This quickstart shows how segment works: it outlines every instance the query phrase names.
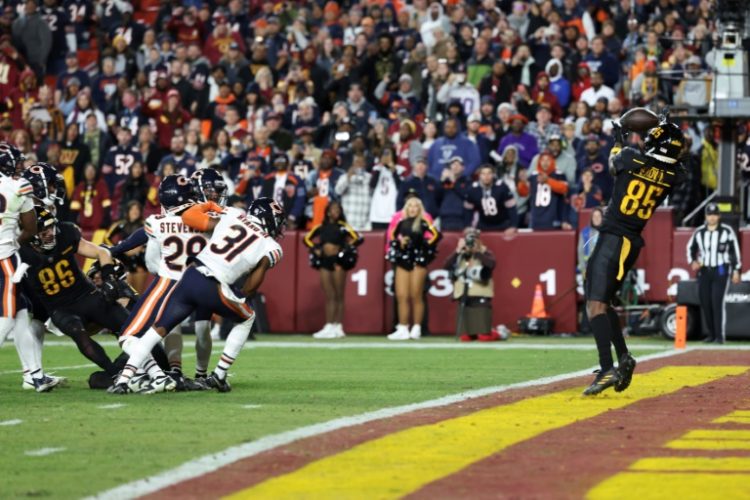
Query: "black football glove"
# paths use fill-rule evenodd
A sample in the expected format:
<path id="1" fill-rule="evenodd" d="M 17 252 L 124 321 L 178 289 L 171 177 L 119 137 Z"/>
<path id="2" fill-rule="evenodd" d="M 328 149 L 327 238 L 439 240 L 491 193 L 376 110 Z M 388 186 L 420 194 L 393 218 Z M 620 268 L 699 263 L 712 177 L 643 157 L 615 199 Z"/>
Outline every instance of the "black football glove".
<path id="1" fill-rule="evenodd" d="M 101 271 L 103 283 L 100 289 L 105 298 L 108 303 L 114 303 L 120 296 L 120 285 L 115 272 L 115 268 L 113 264 L 109 264 L 102 266 Z"/>

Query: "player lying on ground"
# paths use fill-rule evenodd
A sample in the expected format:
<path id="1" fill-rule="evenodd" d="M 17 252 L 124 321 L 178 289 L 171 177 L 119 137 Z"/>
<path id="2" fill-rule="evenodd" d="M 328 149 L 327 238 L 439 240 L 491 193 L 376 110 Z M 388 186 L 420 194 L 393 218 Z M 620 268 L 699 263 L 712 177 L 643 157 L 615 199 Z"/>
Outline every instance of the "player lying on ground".
<path id="1" fill-rule="evenodd" d="M 625 139 L 618 125 L 615 132 L 616 142 L 610 153 L 610 173 L 615 177 L 613 195 L 604 215 L 599 237 L 586 269 L 585 290 L 587 312 L 595 338 L 599 356 L 600 370 L 591 385 L 584 391 L 584 395 L 595 395 L 610 387 L 614 387 L 617 392 L 624 391 L 630 384 L 636 362 L 628 351 L 618 317 L 611 304 L 626 275 L 635 262 L 644 244 L 641 233 L 655 210 L 672 191 L 683 177 L 684 168 L 679 161 L 683 151 L 684 137 L 679 128 L 664 117 L 658 125 L 648 130 L 642 151 L 632 147 L 623 147 Z M 620 365 L 615 369 L 611 349 L 613 343 Z"/>
<path id="2" fill-rule="evenodd" d="M 92 339 L 86 327 L 90 322 L 117 335 L 128 316 L 127 310 L 115 301 L 123 294 L 121 290 L 122 284 L 115 275 L 113 261 L 107 250 L 97 246 L 81 237 L 79 229 L 72 223 L 58 223 L 54 216 L 44 208 L 36 207 L 37 225 L 40 230 L 30 243 L 24 244 L 20 250 L 21 260 L 29 266 L 24 279 L 25 287 L 34 297 L 37 308 L 34 312 L 35 317 L 44 317 L 48 313 L 53 324 L 62 332 L 73 339 L 82 354 L 105 371 L 110 378 L 115 377 L 121 369 L 108 356 L 102 346 Z M 99 260 L 104 282 L 100 292 L 83 273 L 76 259 L 76 255 Z M 165 367 L 167 362 L 162 349 L 157 355 Z M 154 373 L 163 372 L 158 366 L 151 368 Z"/>
<path id="3" fill-rule="evenodd" d="M 247 301 L 261 285 L 267 270 L 275 266 L 282 257 L 281 247 L 276 240 L 282 234 L 285 224 L 284 212 L 278 203 L 268 198 L 259 198 L 252 202 L 247 212 L 234 208 L 224 209 L 212 202 L 195 205 L 182 214 L 183 222 L 196 230 L 213 232 L 207 245 L 196 257 L 196 266 L 189 267 L 166 301 L 154 325 L 139 339 L 128 337 L 121 344 L 130 357 L 117 382 L 109 391 L 116 394 L 129 393 L 128 382 L 148 357 L 149 351 L 171 330 L 199 308 L 206 308 L 212 313 L 237 322 L 228 335 L 223 353 L 215 369 L 205 381 L 207 387 L 217 389 L 221 392 L 228 392 L 231 388 L 226 379 L 228 369 L 233 364 L 248 336 L 255 316 Z M 240 281 L 241 287 L 234 285 Z"/>

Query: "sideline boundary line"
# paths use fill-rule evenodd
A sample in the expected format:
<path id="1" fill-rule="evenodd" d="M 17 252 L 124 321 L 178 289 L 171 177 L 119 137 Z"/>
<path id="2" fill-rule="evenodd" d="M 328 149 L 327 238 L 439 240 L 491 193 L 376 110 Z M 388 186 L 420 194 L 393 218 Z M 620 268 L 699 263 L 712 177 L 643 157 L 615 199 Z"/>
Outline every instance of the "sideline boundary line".
<path id="1" fill-rule="evenodd" d="M 462 349 L 477 350 L 513 350 L 517 349 L 540 350 L 571 350 L 590 351 L 597 350 L 594 342 L 566 344 L 562 343 L 499 342 L 485 343 L 460 343 L 446 342 L 442 343 L 430 342 L 363 342 L 326 342 L 274 341 L 247 342 L 242 350 L 270 348 L 319 349 L 339 350 L 350 349 L 409 349 L 424 350 L 439 349 L 458 350 Z M 666 351 L 672 349 L 672 345 L 668 342 L 662 345 L 656 344 L 631 344 L 633 350 Z M 64 341 L 45 342 L 45 347 L 75 347 L 75 343 Z M 100 345 L 107 347 L 114 347 L 118 345 L 115 341 L 100 342 Z M 215 347 L 224 346 L 225 341 L 212 341 Z M 750 350 L 750 345 L 746 346 L 738 346 L 735 348 Z"/>
<path id="2" fill-rule="evenodd" d="M 419 410 L 444 406 L 476 398 L 511 390 L 545 385 L 591 374 L 592 367 L 583 370 L 516 383 L 490 387 L 454 394 L 431 400 L 399 406 L 380 409 L 352 416 L 338 418 L 263 437 L 255 441 L 230 447 L 218 452 L 200 457 L 173 468 L 148 477 L 130 482 L 88 497 L 84 500 L 102 499 L 100 500 L 130 499 L 153 493 L 169 486 L 201 476 L 238 461 L 299 440 L 381 419 L 389 418 Z M 682 350 L 671 350 L 640 357 L 639 361 L 647 361 L 675 356 L 695 350 L 689 348 Z"/>

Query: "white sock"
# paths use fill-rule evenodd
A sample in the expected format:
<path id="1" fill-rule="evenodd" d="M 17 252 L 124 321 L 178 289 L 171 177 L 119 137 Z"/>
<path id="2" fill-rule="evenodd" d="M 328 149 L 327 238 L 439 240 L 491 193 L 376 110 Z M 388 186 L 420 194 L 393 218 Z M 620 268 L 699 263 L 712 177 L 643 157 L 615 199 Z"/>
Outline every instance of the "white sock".
<path id="1" fill-rule="evenodd" d="M 253 314 L 248 320 L 234 326 L 230 332 L 227 338 L 224 350 L 214 372 L 222 379 L 224 379 L 228 370 L 234 362 L 244 344 L 248 337 L 256 315 Z"/>
<path id="2" fill-rule="evenodd" d="M 151 351 L 156 344 L 160 342 L 163 338 L 153 328 L 149 328 L 143 337 L 126 339 L 123 344 L 123 350 L 130 355 L 130 357 L 119 378 L 116 384 L 127 383 L 139 367 L 141 367 L 150 356 Z"/>
<path id="3" fill-rule="evenodd" d="M 0 317 L 0 347 L 1 347 L 10 333 L 13 329 L 15 322 L 15 318 L 4 317 Z"/>
<path id="4" fill-rule="evenodd" d="M 23 368 L 34 378 L 39 378 L 43 376 L 41 364 L 36 361 L 36 343 L 30 327 L 30 322 L 27 309 L 23 309 L 17 312 L 13 329 L 14 341 Z"/>
<path id="5" fill-rule="evenodd" d="M 33 338 L 35 342 L 35 361 L 40 367 L 43 366 L 42 359 L 42 355 L 44 338 L 46 330 L 43 324 L 38 320 L 32 319 L 30 322 L 30 326 Z"/>
<path id="6" fill-rule="evenodd" d="M 196 353 L 196 368 L 195 370 L 197 375 L 206 375 L 210 361 L 212 349 L 212 341 L 210 329 L 210 320 L 201 320 L 199 321 L 195 321 Z"/>
<path id="7" fill-rule="evenodd" d="M 182 360 L 183 340 L 181 330 L 178 325 L 174 330 L 164 337 L 164 346 L 169 362 L 170 368 L 182 371 Z"/>

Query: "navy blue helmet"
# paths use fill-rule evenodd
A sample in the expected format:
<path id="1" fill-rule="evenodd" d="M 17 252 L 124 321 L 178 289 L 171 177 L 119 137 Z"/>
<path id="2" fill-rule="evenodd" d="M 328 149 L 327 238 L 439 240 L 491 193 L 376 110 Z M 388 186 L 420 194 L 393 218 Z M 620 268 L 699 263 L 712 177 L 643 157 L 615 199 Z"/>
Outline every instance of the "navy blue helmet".
<path id="1" fill-rule="evenodd" d="M 33 196 L 38 200 L 46 207 L 52 207 L 63 204 L 65 195 L 65 184 L 64 179 L 54 166 L 44 162 L 39 162 L 32 165 L 21 173 L 21 176 L 29 182 L 33 189 Z"/>
<path id="2" fill-rule="evenodd" d="M 3 141 L 0 145 L 0 173 L 7 176 L 13 176 L 21 169 L 25 158 L 21 151 L 14 146 Z"/>
<path id="3" fill-rule="evenodd" d="M 216 170 L 212 168 L 204 168 L 194 172 L 191 177 L 194 191 L 198 202 L 203 203 L 203 202 L 212 201 L 223 207 L 226 203 L 227 197 L 227 186 L 221 174 Z"/>
<path id="4" fill-rule="evenodd" d="M 189 179 L 182 175 L 169 175 L 162 180 L 159 187 L 159 200 L 163 210 L 168 211 L 194 201 L 195 199 L 192 185 Z"/>
<path id="5" fill-rule="evenodd" d="M 254 218 L 261 226 L 267 234 L 273 238 L 277 238 L 282 235 L 286 222 L 286 216 L 282 207 L 275 200 L 265 197 L 261 197 L 251 202 L 247 211 L 248 215 Z"/>

